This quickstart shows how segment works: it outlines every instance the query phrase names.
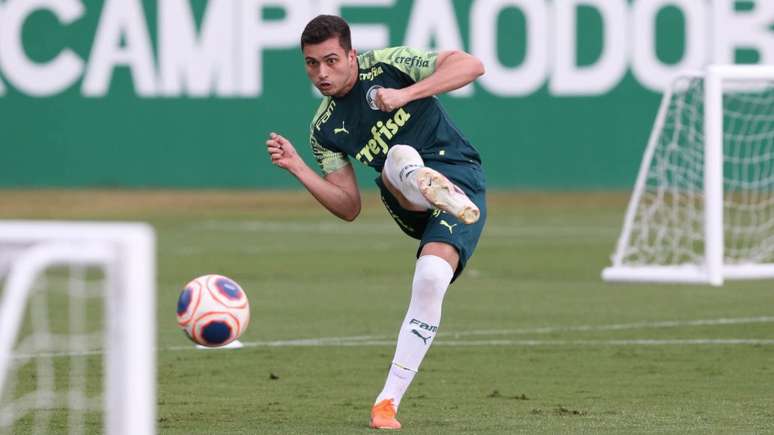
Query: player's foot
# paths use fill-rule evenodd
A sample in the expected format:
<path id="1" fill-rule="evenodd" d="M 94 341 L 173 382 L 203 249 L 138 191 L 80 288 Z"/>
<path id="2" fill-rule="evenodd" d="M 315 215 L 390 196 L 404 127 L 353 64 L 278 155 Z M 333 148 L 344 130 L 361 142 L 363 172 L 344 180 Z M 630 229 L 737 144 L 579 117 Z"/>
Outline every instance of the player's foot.
<path id="1" fill-rule="evenodd" d="M 437 208 L 452 214 L 466 224 L 472 224 L 479 220 L 480 214 L 480 210 L 467 196 L 460 188 L 455 185 L 439 172 L 427 167 L 417 169 L 416 179 L 420 191 L 430 204 Z"/>
<path id="2" fill-rule="evenodd" d="M 400 429 L 401 425 L 396 418 L 396 411 L 392 399 L 385 399 L 374 405 L 371 411 L 370 427 L 376 429 Z"/>

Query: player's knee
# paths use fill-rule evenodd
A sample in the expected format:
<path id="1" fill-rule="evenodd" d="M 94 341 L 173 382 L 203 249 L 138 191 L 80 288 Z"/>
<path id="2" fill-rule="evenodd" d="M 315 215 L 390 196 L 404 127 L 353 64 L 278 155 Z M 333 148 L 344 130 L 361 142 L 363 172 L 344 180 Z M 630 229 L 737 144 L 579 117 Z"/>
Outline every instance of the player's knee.
<path id="1" fill-rule="evenodd" d="M 448 276 L 441 272 L 434 270 L 421 270 L 416 273 L 413 281 L 412 298 L 423 304 L 440 302 L 442 300 L 449 283 Z"/>
<path id="2" fill-rule="evenodd" d="M 391 146 L 388 151 L 386 158 L 389 159 L 397 153 L 398 155 L 401 153 L 409 152 L 414 149 L 408 145 L 402 144 L 397 144 Z"/>
<path id="3" fill-rule="evenodd" d="M 387 162 L 400 162 L 408 160 L 413 161 L 417 160 L 421 161 L 421 157 L 418 152 L 414 147 L 408 145 L 402 144 L 398 144 L 390 147 L 386 156 Z"/>

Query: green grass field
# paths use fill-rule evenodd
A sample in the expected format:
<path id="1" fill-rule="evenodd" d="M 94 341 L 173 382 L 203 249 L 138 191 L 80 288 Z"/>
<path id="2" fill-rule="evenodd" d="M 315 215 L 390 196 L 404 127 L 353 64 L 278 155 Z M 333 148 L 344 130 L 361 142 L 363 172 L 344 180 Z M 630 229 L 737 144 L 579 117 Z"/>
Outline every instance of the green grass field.
<path id="1" fill-rule="evenodd" d="M 401 406 L 399 417 L 407 434 L 583 433 L 774 433 L 774 284 L 770 281 L 726 283 L 725 287 L 661 285 L 612 285 L 599 278 L 617 239 L 628 194 L 511 194 L 490 195 L 490 217 L 483 238 L 465 273 L 447 292 L 439 335 Z M 337 222 L 303 193 L 218 192 L 8 191 L 0 192 L 0 218 L 144 220 L 154 224 L 158 239 L 158 430 L 160 434 L 366 434 L 370 406 L 381 387 L 392 355 L 394 338 L 408 303 L 416 242 L 404 236 L 383 210 L 373 192 L 367 192 L 363 215 L 354 223 Z M 248 292 L 252 308 L 252 323 L 242 338 L 247 347 L 238 350 L 196 351 L 176 326 L 174 313 L 178 293 L 188 280 L 210 272 L 234 277 Z M 29 417 L 16 426 L 18 434 L 31 431 Z M 98 419 L 90 419 L 89 434 L 100 430 Z M 32 376 L 24 376 L 19 385 L 30 389 Z M 732 339 L 751 340 L 740 345 Z"/>

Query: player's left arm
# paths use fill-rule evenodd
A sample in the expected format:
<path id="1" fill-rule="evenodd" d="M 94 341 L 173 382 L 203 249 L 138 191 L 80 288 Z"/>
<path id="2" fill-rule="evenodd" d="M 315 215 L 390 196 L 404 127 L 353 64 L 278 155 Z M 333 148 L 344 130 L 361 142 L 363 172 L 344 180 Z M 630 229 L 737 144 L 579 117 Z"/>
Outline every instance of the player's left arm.
<path id="1" fill-rule="evenodd" d="M 486 72 L 482 62 L 477 58 L 465 52 L 456 50 L 438 52 L 435 69 L 433 73 L 409 86 L 401 89 L 395 89 L 383 88 L 378 91 L 375 100 L 376 105 L 383 111 L 389 112 L 405 105 L 412 101 L 440 94 L 458 89 L 470 83 Z"/>

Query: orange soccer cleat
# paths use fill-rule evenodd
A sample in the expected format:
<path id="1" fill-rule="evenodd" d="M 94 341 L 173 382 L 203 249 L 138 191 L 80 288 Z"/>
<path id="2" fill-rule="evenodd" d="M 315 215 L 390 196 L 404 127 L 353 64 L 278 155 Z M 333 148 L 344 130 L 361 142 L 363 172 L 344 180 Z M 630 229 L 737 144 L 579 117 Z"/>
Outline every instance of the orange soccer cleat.
<path id="1" fill-rule="evenodd" d="M 372 407 L 371 414 L 370 427 L 376 429 L 401 429 L 401 424 L 396 418 L 396 410 L 392 399 L 386 399 L 379 402 Z"/>
<path id="2" fill-rule="evenodd" d="M 430 168 L 424 167 L 416 170 L 417 175 L 416 177 L 418 186 L 421 193 L 427 200 L 430 204 L 439 209 L 447 212 L 455 216 L 466 224 L 472 224 L 479 220 L 480 214 L 480 210 L 467 196 L 459 187 L 455 185 L 441 173 Z"/>

